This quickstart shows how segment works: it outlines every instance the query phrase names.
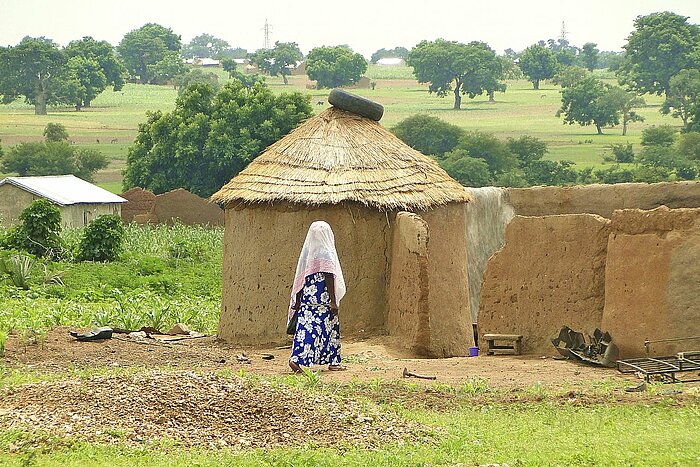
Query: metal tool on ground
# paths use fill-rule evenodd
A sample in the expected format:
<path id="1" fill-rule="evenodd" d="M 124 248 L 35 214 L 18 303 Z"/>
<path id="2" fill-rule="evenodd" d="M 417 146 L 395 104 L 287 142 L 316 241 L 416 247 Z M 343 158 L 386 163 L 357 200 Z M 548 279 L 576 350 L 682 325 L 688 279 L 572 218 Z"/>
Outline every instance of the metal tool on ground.
<path id="1" fill-rule="evenodd" d="M 424 375 L 408 371 L 406 367 L 403 370 L 403 378 L 412 377 L 420 379 L 435 380 L 438 378 L 436 376 L 432 376 Z"/>
<path id="2" fill-rule="evenodd" d="M 700 381 L 700 351 L 694 351 L 690 352 L 681 352 L 674 356 L 664 356 L 649 358 L 641 358 L 621 360 L 617 360 L 617 370 L 624 374 L 639 374 L 643 375 L 646 382 L 650 382 L 655 379 L 659 379 L 665 383 L 692 382 Z M 692 373 L 696 374 L 690 375 L 688 379 L 681 379 L 678 374 Z"/>
<path id="3" fill-rule="evenodd" d="M 552 343 L 560 354 L 567 359 L 577 360 L 598 365 L 613 367 L 619 355 L 619 348 L 612 342 L 612 338 L 608 332 L 603 333 L 600 329 L 596 328 L 592 336 L 588 335 L 588 343 L 581 332 L 574 331 L 567 326 L 563 326 L 557 338 L 551 339 Z"/>

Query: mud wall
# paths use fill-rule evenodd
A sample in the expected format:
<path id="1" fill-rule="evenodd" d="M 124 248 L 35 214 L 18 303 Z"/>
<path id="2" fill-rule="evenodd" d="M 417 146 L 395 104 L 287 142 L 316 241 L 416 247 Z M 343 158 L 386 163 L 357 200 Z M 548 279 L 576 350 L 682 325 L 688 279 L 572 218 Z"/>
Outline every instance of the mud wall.
<path id="1" fill-rule="evenodd" d="M 152 211 L 156 201 L 156 195 L 149 191 L 139 187 L 134 187 L 121 194 L 120 196 L 128 201 L 122 205 L 121 213 L 122 221 L 125 223 L 129 223 L 133 221 L 135 216 L 140 215 L 146 215 Z"/>
<path id="2" fill-rule="evenodd" d="M 224 240 L 222 308 L 219 325 L 219 336 L 225 340 L 244 344 L 282 342 L 286 340 L 285 328 L 292 283 L 298 257 L 309 226 L 314 220 L 326 220 L 334 230 L 337 249 L 347 285 L 347 293 L 340 305 L 341 334 L 355 334 L 364 332 L 385 331 L 387 311 L 387 285 L 389 277 L 388 256 L 391 250 L 391 236 L 389 221 L 392 216 L 357 205 L 323 206 L 317 208 L 280 204 L 276 205 L 250 205 L 226 209 L 226 229 Z"/>
<path id="3" fill-rule="evenodd" d="M 430 317 L 430 356 L 441 357 L 468 355 L 468 348 L 473 345 L 473 334 L 469 300 L 468 269 L 467 258 L 468 254 L 465 231 L 466 215 L 465 205 L 461 203 L 453 203 L 433 210 L 417 213 L 427 222 L 429 229 L 428 254 L 429 303 Z"/>
<path id="4" fill-rule="evenodd" d="M 557 335 L 562 325 L 567 325 L 576 330 L 590 333 L 601 324 L 604 305 L 605 281 L 605 263 L 610 221 L 598 216 L 586 214 L 537 217 L 516 217 L 507 225 L 505 245 L 488 262 L 481 294 L 478 328 L 480 336 L 489 333 L 523 334 L 523 352 L 543 355 L 556 355 L 550 339 Z M 486 342 L 479 340 L 482 347 Z"/>
<path id="5" fill-rule="evenodd" d="M 393 229 L 391 257 L 391 268 L 388 297 L 389 301 L 387 324 L 388 334 L 394 338 L 395 344 L 417 355 L 428 355 L 430 350 L 429 282 L 428 277 L 428 250 L 429 232 L 427 223 L 418 215 L 406 212 L 401 212 L 397 214 Z"/>
<path id="6" fill-rule="evenodd" d="M 13 185 L 6 183 L 0 187 L 0 221 L 3 227 L 7 228 L 18 223 L 21 212 L 35 200 L 41 198 L 27 191 Z"/>
<path id="7" fill-rule="evenodd" d="M 652 209 L 664 205 L 670 208 L 700 207 L 700 182 L 688 181 L 686 182 L 668 182 L 652 184 L 638 183 L 627 183 L 608 185 L 599 184 L 567 187 L 553 187 L 511 188 L 507 190 L 509 199 L 517 215 L 526 216 L 538 216 L 585 213 L 596 214 L 609 219 L 615 209 Z"/>
<path id="8" fill-rule="evenodd" d="M 644 340 L 673 339 L 700 335 L 700 302 L 697 297 L 700 292 L 700 209 L 680 209 L 670 210 L 663 207 L 650 211 L 634 210 L 616 211 L 612 218 L 612 232 L 609 238 L 606 269 L 605 306 L 602 322 L 602 329 L 609 331 L 620 349 L 621 358 L 645 357 Z M 650 344 L 650 355 L 671 355 L 679 351 L 700 349 L 700 339 L 675 342 Z"/>

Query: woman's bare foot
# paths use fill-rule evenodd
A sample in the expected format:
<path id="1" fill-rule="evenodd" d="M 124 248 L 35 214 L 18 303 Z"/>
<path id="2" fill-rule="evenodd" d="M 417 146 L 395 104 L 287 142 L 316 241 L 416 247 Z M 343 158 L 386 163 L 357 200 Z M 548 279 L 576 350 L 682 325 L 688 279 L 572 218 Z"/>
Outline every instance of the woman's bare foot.
<path id="1" fill-rule="evenodd" d="M 347 367 L 343 365 L 337 364 L 335 365 L 329 365 L 328 367 L 329 371 L 342 371 L 347 370 Z"/>
<path id="2" fill-rule="evenodd" d="M 289 360 L 289 365 L 293 372 L 296 373 L 301 373 L 302 371 L 301 367 L 297 363 L 290 361 Z"/>

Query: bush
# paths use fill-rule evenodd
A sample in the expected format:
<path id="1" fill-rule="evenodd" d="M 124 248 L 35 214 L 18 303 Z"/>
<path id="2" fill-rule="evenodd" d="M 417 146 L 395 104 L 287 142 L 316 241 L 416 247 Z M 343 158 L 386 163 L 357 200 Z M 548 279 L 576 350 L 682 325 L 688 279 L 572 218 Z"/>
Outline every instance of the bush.
<path id="1" fill-rule="evenodd" d="M 435 156 L 441 160 L 447 152 L 451 151 L 457 146 L 459 139 L 462 135 L 463 131 L 460 127 L 446 122 L 438 118 L 424 114 L 417 114 L 404 119 L 390 130 L 405 143 L 423 154 Z"/>
<path id="2" fill-rule="evenodd" d="M 103 262 L 117 259 L 122 250 L 125 233 L 125 229 L 119 216 L 113 215 L 102 215 L 93 220 L 85 229 L 84 233 L 79 246 L 78 259 L 82 261 L 99 261 Z"/>
<path id="3" fill-rule="evenodd" d="M 593 173 L 600 183 L 610 184 L 633 182 L 634 174 L 632 170 L 620 168 L 620 165 L 615 165 L 604 170 L 597 170 Z"/>
<path id="4" fill-rule="evenodd" d="M 642 139 L 641 144 L 644 146 L 661 146 L 668 147 L 673 145 L 677 131 L 676 129 L 668 125 L 662 125 L 662 126 L 646 128 L 642 132 Z"/>
<path id="5" fill-rule="evenodd" d="M 25 208 L 20 215 L 20 223 L 9 230 L 4 241 L 5 245 L 11 248 L 25 251 L 39 257 L 46 257 L 50 259 L 57 259 L 63 254 L 63 244 L 60 237 L 61 227 L 61 217 L 59 209 L 46 199 L 39 199 L 32 202 L 29 207 Z"/>
<path id="6" fill-rule="evenodd" d="M 619 163 L 630 163 L 634 161 L 634 156 L 633 145 L 630 143 L 625 144 L 611 144 L 610 148 L 614 156 L 615 161 Z"/>

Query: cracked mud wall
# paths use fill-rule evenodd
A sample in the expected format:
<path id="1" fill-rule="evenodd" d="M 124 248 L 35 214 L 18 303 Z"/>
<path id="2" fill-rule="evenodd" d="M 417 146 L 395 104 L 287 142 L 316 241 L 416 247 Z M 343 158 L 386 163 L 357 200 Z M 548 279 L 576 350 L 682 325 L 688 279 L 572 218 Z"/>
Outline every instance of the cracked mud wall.
<path id="1" fill-rule="evenodd" d="M 548 186 L 527 188 L 507 188 L 508 195 L 517 215 L 526 216 L 538 216 L 587 213 L 594 214 L 610 219 L 614 210 L 621 209 L 653 209 L 662 205 L 672 208 L 700 207 L 700 182 L 692 181 L 668 182 L 651 184 L 641 183 L 625 183 L 606 185 L 598 184 L 563 187 Z"/>
<path id="2" fill-rule="evenodd" d="M 429 230 L 426 222 L 418 215 L 407 212 L 398 212 L 393 227 L 393 234 L 391 260 L 391 270 L 388 295 L 389 299 L 387 330 L 397 346 L 407 350 L 416 355 L 430 355 L 430 323 L 429 300 L 428 255 Z"/>
<path id="3" fill-rule="evenodd" d="M 662 207 L 651 211 L 635 210 L 615 211 L 612 218 L 612 231 L 609 238 L 606 271 L 605 307 L 602 322 L 602 329 L 609 331 L 620 350 L 621 358 L 645 357 L 644 340 L 670 339 L 700 335 L 700 236 L 700 209 L 670 209 Z M 649 355 L 671 355 L 684 350 L 699 350 L 700 343 L 700 339 L 666 343 L 651 343 Z"/>
<path id="4" fill-rule="evenodd" d="M 156 195 L 150 191 L 139 187 L 134 187 L 119 195 L 120 196 L 128 201 L 122 204 L 121 215 L 122 221 L 125 223 L 129 223 L 135 220 L 135 216 L 148 216 L 155 205 L 156 201 Z"/>
<path id="5" fill-rule="evenodd" d="M 556 352 L 550 341 L 564 324 L 588 334 L 600 325 L 603 314 L 605 286 L 605 267 L 610 221 L 599 216 L 586 214 L 536 217 L 517 216 L 507 225 L 505 245 L 488 263 L 481 295 L 478 326 L 480 337 L 487 333 L 523 334 L 523 353 L 555 356 Z M 480 341 L 483 350 L 486 342 Z"/>
<path id="6" fill-rule="evenodd" d="M 336 246 L 347 286 L 347 293 L 340 305 L 341 335 L 377 332 L 385 332 L 387 311 L 387 285 L 389 277 L 388 256 L 390 252 L 391 235 L 388 220 L 394 216 L 357 205 L 323 206 L 317 208 L 284 204 L 268 205 L 257 204 L 226 209 L 226 229 L 224 239 L 222 308 L 219 324 L 219 335 L 223 340 L 244 344 L 260 344 L 286 341 L 286 320 L 292 284 L 297 262 L 309 225 L 315 220 L 324 220 L 330 224 L 335 234 Z"/>

